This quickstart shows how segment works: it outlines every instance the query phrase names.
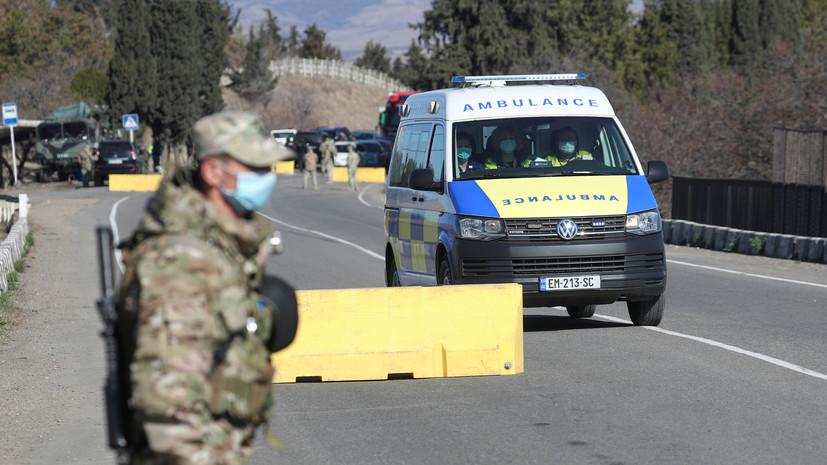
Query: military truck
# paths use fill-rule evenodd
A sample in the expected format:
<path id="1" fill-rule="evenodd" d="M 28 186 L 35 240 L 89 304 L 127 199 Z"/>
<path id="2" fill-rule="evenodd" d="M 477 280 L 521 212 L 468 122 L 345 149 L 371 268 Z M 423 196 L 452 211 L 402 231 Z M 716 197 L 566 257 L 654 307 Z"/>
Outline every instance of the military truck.
<path id="1" fill-rule="evenodd" d="M 84 102 L 74 104 L 59 108 L 51 113 L 36 129 L 36 152 L 34 161 L 40 164 L 41 168 L 36 175 L 39 181 L 48 180 L 55 172 L 61 181 L 67 180 L 70 175 L 75 175 L 80 171 L 79 152 L 86 146 L 91 146 L 93 153 L 101 136 L 101 130 L 99 122 L 99 114 L 91 106 Z"/>

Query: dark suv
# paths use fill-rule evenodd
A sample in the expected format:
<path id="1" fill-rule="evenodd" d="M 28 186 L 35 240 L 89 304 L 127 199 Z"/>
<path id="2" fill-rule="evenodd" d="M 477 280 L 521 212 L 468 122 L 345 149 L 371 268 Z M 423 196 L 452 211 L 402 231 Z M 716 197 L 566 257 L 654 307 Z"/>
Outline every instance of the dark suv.
<path id="1" fill-rule="evenodd" d="M 139 159 L 138 160 L 136 147 L 128 141 L 102 141 L 95 152 L 94 171 L 94 182 L 95 186 L 103 186 L 105 181 L 107 181 L 110 174 L 138 174 L 142 172 L 142 165 Z"/>

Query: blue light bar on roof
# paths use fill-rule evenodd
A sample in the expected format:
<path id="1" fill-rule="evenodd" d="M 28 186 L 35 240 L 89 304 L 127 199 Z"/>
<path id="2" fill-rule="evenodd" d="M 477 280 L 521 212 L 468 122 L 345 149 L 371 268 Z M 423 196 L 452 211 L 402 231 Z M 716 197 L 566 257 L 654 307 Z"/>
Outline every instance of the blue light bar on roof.
<path id="1" fill-rule="evenodd" d="M 571 73 L 567 74 L 540 74 L 518 75 L 501 75 L 479 76 L 452 76 L 451 83 L 468 83 L 494 81 L 511 81 L 515 82 L 524 81 L 548 81 L 571 80 L 581 80 L 586 79 L 587 75 L 583 73 Z"/>

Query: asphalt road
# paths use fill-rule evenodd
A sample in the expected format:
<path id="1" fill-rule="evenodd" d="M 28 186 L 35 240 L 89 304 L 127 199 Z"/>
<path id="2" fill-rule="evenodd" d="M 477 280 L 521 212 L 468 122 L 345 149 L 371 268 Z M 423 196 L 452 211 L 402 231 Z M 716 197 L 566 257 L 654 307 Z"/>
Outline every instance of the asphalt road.
<path id="1" fill-rule="evenodd" d="M 277 452 L 260 443 L 252 464 L 552 464 L 820 464 L 827 460 L 827 266 L 669 247 L 668 305 L 662 325 L 656 330 L 630 326 L 624 304 L 601 306 L 595 319 L 571 320 L 562 309 L 525 309 L 525 372 L 519 376 L 282 385 L 276 385 L 273 428 L 286 445 Z M 275 198 L 265 215 L 281 222 L 286 252 L 272 258 L 268 267 L 301 289 L 383 286 L 383 234 L 380 186 L 368 187 L 360 198 L 338 186 L 317 192 L 300 190 L 300 178 L 281 177 Z M 98 463 L 105 455 L 99 421 L 88 420 L 96 425 L 53 427 L 62 436 L 86 445 L 70 463 Z M 112 206 L 124 196 L 95 189 L 86 194 L 98 197 L 95 206 L 81 209 L 72 221 L 82 225 L 106 221 Z M 119 203 L 115 217 L 122 237 L 134 228 L 148 195 L 135 193 Z M 87 417 L 92 418 L 101 411 L 93 396 L 75 401 L 86 406 Z M 100 377 L 88 376 L 72 389 L 99 390 Z M 56 457 L 48 452 L 71 442 L 41 443 L 37 457 Z M 102 352 L 89 354 L 93 373 L 102 370 Z M 73 423 L 74 404 L 59 418 L 64 425 Z M 54 283 L 72 293 L 71 278 L 67 283 Z M 85 332 L 77 338 L 96 338 L 95 332 Z"/>

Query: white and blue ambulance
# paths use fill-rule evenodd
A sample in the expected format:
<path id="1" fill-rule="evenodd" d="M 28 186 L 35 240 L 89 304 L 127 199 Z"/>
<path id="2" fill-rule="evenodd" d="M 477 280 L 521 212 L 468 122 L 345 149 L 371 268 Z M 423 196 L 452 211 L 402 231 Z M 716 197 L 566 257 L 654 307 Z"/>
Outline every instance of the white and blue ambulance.
<path id="1" fill-rule="evenodd" d="M 644 170 L 628 137 L 603 91 L 595 88 L 570 84 L 586 76 L 572 75 L 459 76 L 452 78 L 457 87 L 412 95 L 400 109 L 401 118 L 388 173 L 385 210 L 386 248 L 386 279 L 389 286 L 497 283 L 510 282 L 522 284 L 525 306 L 565 306 L 572 318 L 592 317 L 596 305 L 626 300 L 631 320 L 638 325 L 659 325 L 665 304 L 666 268 L 660 215 L 649 184 L 669 178 L 668 168 L 663 161 L 650 161 Z"/>

